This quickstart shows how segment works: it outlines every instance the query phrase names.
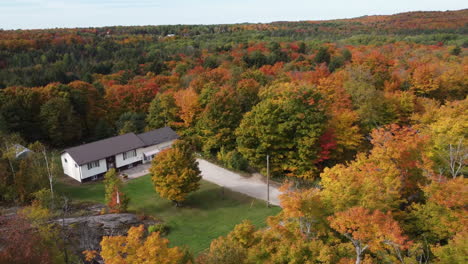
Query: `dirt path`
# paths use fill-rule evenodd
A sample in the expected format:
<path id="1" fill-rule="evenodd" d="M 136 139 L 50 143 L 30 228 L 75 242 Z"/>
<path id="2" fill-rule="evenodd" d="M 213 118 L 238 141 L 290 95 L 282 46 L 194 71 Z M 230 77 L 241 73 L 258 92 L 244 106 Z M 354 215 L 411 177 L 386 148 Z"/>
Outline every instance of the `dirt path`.
<path id="1" fill-rule="evenodd" d="M 261 199 L 266 201 L 267 197 L 267 190 L 266 183 L 257 177 L 249 177 L 251 178 L 244 177 L 236 173 L 232 172 L 214 164 L 202 159 L 197 159 L 202 176 L 204 180 L 208 181 L 227 188 L 234 191 L 248 195 L 255 198 Z M 279 206 L 279 199 L 278 197 L 280 193 L 278 189 L 270 185 L 270 203 Z"/>

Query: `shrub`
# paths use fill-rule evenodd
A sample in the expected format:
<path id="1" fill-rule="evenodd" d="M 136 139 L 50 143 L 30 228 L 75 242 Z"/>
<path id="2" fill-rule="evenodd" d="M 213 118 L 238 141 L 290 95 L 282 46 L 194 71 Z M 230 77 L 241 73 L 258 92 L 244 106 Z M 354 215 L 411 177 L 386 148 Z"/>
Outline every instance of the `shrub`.
<path id="1" fill-rule="evenodd" d="M 160 234 L 160 235 L 164 236 L 168 234 L 170 230 L 170 227 L 167 225 L 163 223 L 158 223 L 153 225 L 152 225 L 148 227 L 148 233 L 150 234 L 154 232 L 159 232 Z"/>
<path id="2" fill-rule="evenodd" d="M 246 170 L 248 166 L 248 162 L 247 161 L 237 150 L 234 150 L 227 152 L 223 149 L 225 148 L 221 148 L 221 151 L 217 153 L 217 158 L 223 165 L 224 166 L 231 169 L 240 170 Z"/>

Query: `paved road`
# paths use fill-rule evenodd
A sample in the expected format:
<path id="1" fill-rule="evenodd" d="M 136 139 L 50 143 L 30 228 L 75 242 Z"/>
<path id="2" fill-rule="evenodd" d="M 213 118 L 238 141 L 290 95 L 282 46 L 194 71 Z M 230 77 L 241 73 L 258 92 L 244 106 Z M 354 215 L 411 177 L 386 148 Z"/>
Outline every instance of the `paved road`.
<path id="1" fill-rule="evenodd" d="M 197 159 L 202 176 L 204 180 L 211 182 L 237 192 L 242 193 L 255 198 L 261 199 L 266 201 L 267 195 L 267 190 L 266 183 L 256 177 L 249 177 L 251 178 L 244 177 L 236 173 L 232 172 L 214 164 L 202 159 Z M 279 205 L 279 199 L 278 197 L 280 193 L 278 189 L 270 185 L 270 203 L 275 205 Z"/>

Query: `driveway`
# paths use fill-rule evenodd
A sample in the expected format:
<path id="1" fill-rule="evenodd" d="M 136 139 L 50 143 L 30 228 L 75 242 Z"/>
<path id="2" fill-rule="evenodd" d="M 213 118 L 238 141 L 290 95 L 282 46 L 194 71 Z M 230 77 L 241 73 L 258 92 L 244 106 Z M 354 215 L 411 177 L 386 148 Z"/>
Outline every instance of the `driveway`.
<path id="1" fill-rule="evenodd" d="M 197 159 L 201 173 L 203 179 L 236 192 L 242 193 L 252 197 L 266 201 L 267 199 L 267 188 L 266 184 L 262 179 L 262 175 L 256 174 L 250 177 L 245 177 L 216 165 L 203 159 Z M 149 174 L 150 163 L 139 165 L 134 167 L 120 172 L 122 174 L 127 174 L 129 180 Z M 279 206 L 279 190 L 270 184 L 270 203 Z"/>
<path id="2" fill-rule="evenodd" d="M 267 197 L 267 185 L 258 177 L 253 176 L 248 178 L 235 173 L 209 162 L 203 159 L 197 159 L 202 176 L 204 180 L 208 181 L 227 188 L 233 191 L 245 194 L 252 197 L 266 201 Z M 270 185 L 270 203 L 274 205 L 279 205 L 279 196 L 280 192 L 277 188 Z"/>
<path id="3" fill-rule="evenodd" d="M 128 177 L 128 179 L 132 179 L 147 175 L 147 174 L 151 173 L 149 171 L 150 166 L 151 168 L 151 163 L 147 163 L 145 164 L 141 164 L 136 166 L 129 169 L 124 170 L 119 173 L 120 174 L 126 174 Z"/>

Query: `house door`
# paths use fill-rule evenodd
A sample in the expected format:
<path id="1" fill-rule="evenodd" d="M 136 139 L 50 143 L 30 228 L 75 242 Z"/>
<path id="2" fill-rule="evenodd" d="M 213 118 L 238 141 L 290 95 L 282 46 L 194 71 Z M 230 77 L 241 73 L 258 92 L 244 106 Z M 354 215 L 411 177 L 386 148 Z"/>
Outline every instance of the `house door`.
<path id="1" fill-rule="evenodd" d="M 115 156 L 110 157 L 106 158 L 106 161 L 108 170 L 112 168 L 113 168 L 117 167 L 115 165 Z"/>

